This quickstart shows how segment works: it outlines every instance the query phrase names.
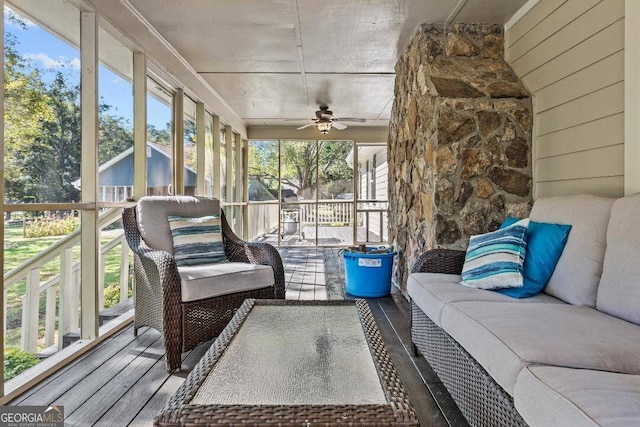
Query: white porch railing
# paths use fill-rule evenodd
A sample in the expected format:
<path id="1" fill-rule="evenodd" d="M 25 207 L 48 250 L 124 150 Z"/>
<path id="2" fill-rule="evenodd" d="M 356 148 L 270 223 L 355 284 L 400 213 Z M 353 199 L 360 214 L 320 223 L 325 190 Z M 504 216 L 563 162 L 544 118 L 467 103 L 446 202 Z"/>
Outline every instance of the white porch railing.
<path id="1" fill-rule="evenodd" d="M 248 206 L 248 240 L 252 241 L 257 238 L 273 231 L 278 225 L 278 216 L 279 208 L 277 204 L 257 204 L 250 203 Z"/>
<path id="2" fill-rule="evenodd" d="M 44 330 L 45 348 L 56 344 L 56 331 L 58 348 L 62 348 L 62 337 L 67 333 L 79 327 L 80 269 L 80 262 L 73 263 L 72 253 L 74 246 L 80 244 L 81 230 L 76 230 L 41 252 L 4 275 L 4 284 L 5 306 L 3 312 L 6 337 L 7 319 L 7 289 L 25 279 L 27 289 L 22 297 L 21 349 L 36 353 L 39 334 L 39 303 L 41 294 L 46 293 Z M 128 299 L 129 249 L 122 230 L 118 234 L 100 248 L 99 294 L 99 310 L 104 309 L 104 293 L 105 261 L 107 253 L 120 245 L 120 302 Z M 121 219 L 121 208 L 110 208 L 99 215 L 99 231 Z M 44 282 L 41 281 L 40 271 L 42 267 L 57 258 L 60 263 L 59 273 Z"/>
<path id="3" fill-rule="evenodd" d="M 336 202 L 334 201 L 324 201 L 320 200 L 317 204 L 317 212 L 315 203 L 307 204 L 300 204 L 301 220 L 301 224 L 310 223 L 315 223 L 317 217 L 318 224 L 334 224 L 347 225 L 352 222 L 353 214 L 353 201 Z"/>
<path id="4" fill-rule="evenodd" d="M 282 221 L 290 216 L 301 227 L 313 227 L 317 223 L 319 227 L 354 227 L 354 210 L 357 203 L 357 215 L 356 219 L 357 235 L 357 242 L 364 242 L 380 243 L 388 241 L 388 202 L 376 200 L 340 200 L 328 199 L 315 202 L 285 203 L 281 205 L 282 211 L 280 212 Z M 249 203 L 249 240 L 253 240 L 269 233 L 277 232 L 279 210 L 278 204 Z M 354 242 L 345 241 L 345 244 L 353 244 Z M 315 236 L 315 231 L 311 234 Z"/>

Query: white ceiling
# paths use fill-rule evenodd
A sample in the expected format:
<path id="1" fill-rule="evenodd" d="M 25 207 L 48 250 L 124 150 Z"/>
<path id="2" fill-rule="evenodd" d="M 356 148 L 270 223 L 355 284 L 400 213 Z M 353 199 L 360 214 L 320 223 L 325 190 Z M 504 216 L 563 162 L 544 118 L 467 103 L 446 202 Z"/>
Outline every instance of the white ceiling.
<path id="1" fill-rule="evenodd" d="M 386 126 L 390 117 L 394 85 L 394 65 L 419 24 L 426 22 L 477 22 L 504 23 L 528 0 L 221 0 L 128 0 L 131 4 L 176 50 L 245 122 L 246 126 L 283 125 L 299 126 L 308 122 L 321 103 L 329 105 L 336 117 L 355 117 L 367 119 L 365 123 L 347 123 L 351 126 Z"/>

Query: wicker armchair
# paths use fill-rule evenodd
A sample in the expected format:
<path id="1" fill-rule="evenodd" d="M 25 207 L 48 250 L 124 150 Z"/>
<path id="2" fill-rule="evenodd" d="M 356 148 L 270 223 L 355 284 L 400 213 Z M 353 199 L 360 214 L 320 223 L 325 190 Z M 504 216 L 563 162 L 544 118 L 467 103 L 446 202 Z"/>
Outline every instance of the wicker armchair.
<path id="1" fill-rule="evenodd" d="M 123 223 L 127 241 L 134 254 L 135 288 L 135 309 L 134 334 L 142 326 L 149 326 L 163 333 L 166 349 L 166 364 L 168 372 L 181 367 L 181 354 L 212 338 L 217 337 L 246 298 L 284 299 L 284 270 L 279 253 L 273 246 L 263 243 L 250 243 L 243 241 L 234 234 L 227 222 L 217 200 L 182 196 L 170 197 L 148 197 L 141 199 L 137 206 L 123 209 Z M 173 256 L 171 244 L 163 250 L 152 248 L 152 240 L 163 234 L 170 233 L 166 215 L 203 216 L 203 209 L 207 210 L 206 214 L 214 213 L 211 209 L 220 209 L 224 250 L 228 260 L 232 263 L 259 264 L 273 268 L 273 284 L 262 288 L 236 291 L 232 289 L 211 297 L 194 300 L 183 295 L 183 279 Z M 151 220 L 144 226 L 139 222 L 141 205 L 152 206 L 148 211 L 162 211 L 154 213 L 157 226 Z M 162 224 L 162 214 L 167 224 Z M 238 264 L 239 268 L 249 269 Z M 264 274 L 265 267 L 260 267 Z"/>

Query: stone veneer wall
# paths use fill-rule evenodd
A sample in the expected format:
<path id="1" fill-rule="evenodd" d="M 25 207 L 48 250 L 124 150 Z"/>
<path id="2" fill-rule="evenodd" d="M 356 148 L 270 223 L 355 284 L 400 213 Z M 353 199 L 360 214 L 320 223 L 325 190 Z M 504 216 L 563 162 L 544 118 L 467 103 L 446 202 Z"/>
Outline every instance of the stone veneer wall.
<path id="1" fill-rule="evenodd" d="M 393 280 L 404 289 L 410 268 L 417 256 L 428 249 L 439 248 L 465 249 L 470 236 L 497 229 L 507 215 L 523 217 L 528 215 L 531 205 L 531 150 L 532 108 L 529 94 L 503 58 L 503 42 L 502 27 L 488 24 L 456 24 L 452 25 L 422 24 L 396 66 L 395 98 L 390 124 L 388 147 L 389 162 L 390 240 L 399 253 Z"/>

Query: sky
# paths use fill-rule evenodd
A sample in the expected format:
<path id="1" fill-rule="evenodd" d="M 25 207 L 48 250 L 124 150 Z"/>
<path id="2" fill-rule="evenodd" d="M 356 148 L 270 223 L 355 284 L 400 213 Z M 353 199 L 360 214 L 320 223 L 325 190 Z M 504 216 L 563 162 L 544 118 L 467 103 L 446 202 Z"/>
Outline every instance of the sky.
<path id="1" fill-rule="evenodd" d="M 28 25 L 26 29 L 8 20 L 5 6 L 5 33 L 9 32 L 15 35 L 17 40 L 16 50 L 25 58 L 29 59 L 33 67 L 39 68 L 42 72 L 43 80 L 48 83 L 53 80 L 57 72 L 62 71 L 70 83 L 77 84 L 80 77 L 80 54 L 79 49 L 58 38 L 32 22 L 27 20 Z M 98 71 L 99 90 L 100 102 L 112 106 L 108 114 L 123 117 L 132 125 L 133 121 L 133 107 L 132 84 L 110 70 L 101 64 Z M 159 129 L 164 129 L 167 122 L 171 120 L 171 109 L 151 96 L 147 98 L 148 123 Z"/>

